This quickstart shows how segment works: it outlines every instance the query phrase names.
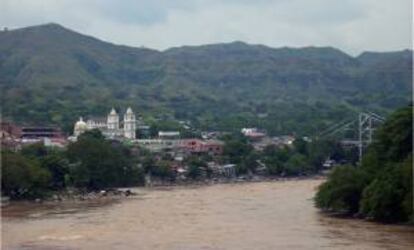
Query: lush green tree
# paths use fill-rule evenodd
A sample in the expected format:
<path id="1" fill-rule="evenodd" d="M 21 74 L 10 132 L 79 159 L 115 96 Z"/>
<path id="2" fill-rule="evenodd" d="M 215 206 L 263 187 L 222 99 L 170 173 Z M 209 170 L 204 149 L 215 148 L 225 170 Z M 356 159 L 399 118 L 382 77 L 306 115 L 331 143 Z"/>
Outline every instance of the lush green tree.
<path id="1" fill-rule="evenodd" d="M 207 169 L 207 165 L 205 161 L 204 161 L 200 158 L 196 156 L 189 157 L 186 162 L 188 166 L 187 176 L 193 179 L 197 179 L 198 178 L 202 175 L 202 171 L 206 169 Z"/>
<path id="2" fill-rule="evenodd" d="M 360 212 L 370 218 L 377 220 L 388 222 L 403 221 L 408 220 L 412 211 L 412 157 L 408 157 L 403 163 L 398 163 L 384 168 L 378 176 L 364 189 L 361 204 Z"/>
<path id="3" fill-rule="evenodd" d="M 98 130 L 91 130 L 83 134 L 79 137 L 77 142 L 73 143 L 68 146 L 67 154 L 71 163 L 70 172 L 74 185 L 80 187 L 84 187 L 92 189 L 97 189 L 109 187 L 139 184 L 142 179 L 136 177 L 139 170 L 135 165 L 129 149 L 118 142 L 105 140 Z"/>
<path id="4" fill-rule="evenodd" d="M 359 209 L 359 203 L 363 190 L 366 185 L 366 177 L 361 170 L 353 166 L 339 166 L 333 169 L 333 170 L 329 175 L 327 181 L 320 186 L 315 199 L 317 206 L 326 210 L 350 213 L 356 213 Z"/>
<path id="5" fill-rule="evenodd" d="M 238 165 L 242 163 L 243 159 L 253 151 L 253 148 L 244 137 L 235 137 L 225 141 L 225 143 L 223 151 L 223 155 L 227 157 L 229 163 L 238 164 Z"/>
<path id="6" fill-rule="evenodd" d="M 223 156 L 227 159 L 226 162 L 229 163 L 236 164 L 236 175 L 246 174 L 250 172 L 254 173 L 257 167 L 257 160 L 259 159 L 259 155 L 254 151 L 252 146 L 248 140 L 245 137 L 238 134 L 234 134 L 233 136 L 226 139 L 224 148 L 223 152 Z"/>
<path id="7" fill-rule="evenodd" d="M 105 138 L 101 131 L 97 129 L 91 129 L 93 130 L 89 130 L 81 134 L 78 138 L 80 141 L 90 139 L 95 139 L 103 141 Z"/>
<path id="8" fill-rule="evenodd" d="M 197 165 L 189 165 L 188 168 L 187 173 L 187 177 L 190 177 L 192 179 L 196 179 L 201 176 L 202 170 L 201 172 L 201 167 Z"/>
<path id="9" fill-rule="evenodd" d="M 288 175 L 298 175 L 304 173 L 307 168 L 307 164 L 308 164 L 305 156 L 301 154 L 297 153 L 294 153 L 289 159 L 284 166 L 284 172 Z"/>
<path id="10" fill-rule="evenodd" d="M 47 155 L 48 153 L 48 149 L 44 146 L 43 142 L 38 142 L 40 143 L 36 143 L 24 146 L 21 151 L 22 155 L 23 155 L 26 157 L 32 158 L 34 159 L 43 157 Z"/>
<path id="11" fill-rule="evenodd" d="M 308 142 L 301 138 L 298 138 L 293 141 L 293 145 L 295 149 L 299 154 L 306 155 L 308 154 Z"/>
<path id="12" fill-rule="evenodd" d="M 397 162 L 402 160 L 406 158 L 413 150 L 413 140 L 412 142 L 413 134 L 413 121 L 412 117 L 413 111 L 413 106 L 407 106 L 396 111 L 389 117 L 383 125 L 378 131 L 376 135 L 376 142 L 372 145 L 378 153 L 379 158 L 388 161 L 393 161 Z"/>
<path id="13" fill-rule="evenodd" d="M 293 150 L 288 147 L 284 147 L 280 148 L 275 146 L 276 145 L 270 145 L 265 148 L 262 154 L 262 157 L 267 168 L 267 172 L 272 175 L 279 175 L 283 174 L 283 175 L 287 173 L 286 169 L 286 165 L 289 160 L 294 152 Z M 293 162 L 291 162 L 291 168 L 293 171 Z M 291 171 L 290 170 L 288 174 L 295 174 Z"/>
<path id="14" fill-rule="evenodd" d="M 284 163 L 283 163 L 278 160 L 274 158 L 270 158 L 272 159 L 266 159 L 265 163 L 266 165 L 267 173 L 271 175 L 279 175 L 283 173 L 284 169 Z"/>
<path id="15" fill-rule="evenodd" d="M 255 173 L 256 169 L 258 165 L 257 161 L 259 158 L 259 154 L 254 151 L 252 151 L 247 155 L 245 156 L 242 163 L 245 167 L 246 169 L 252 173 Z"/>
<path id="16" fill-rule="evenodd" d="M 142 165 L 145 173 L 151 173 L 155 167 L 155 161 L 153 156 L 151 155 L 146 155 L 148 156 L 144 156 L 142 160 Z"/>
<path id="17" fill-rule="evenodd" d="M 48 170 L 51 175 L 49 183 L 49 187 L 53 189 L 59 189 L 64 188 L 67 184 L 65 180 L 69 174 L 69 162 L 62 151 L 50 150 L 48 154 L 40 159 L 40 163 L 41 167 Z"/>
<path id="18" fill-rule="evenodd" d="M 26 158 L 21 154 L 8 151 L 2 151 L 1 158 L 2 165 L 1 169 L 2 177 L 1 179 L 2 193 L 13 198 L 32 198 L 40 196 L 45 193 L 50 177 L 50 173 L 46 170 L 40 167 L 39 163 L 35 160 Z"/>
<path id="19" fill-rule="evenodd" d="M 170 161 L 161 161 L 163 160 L 159 161 L 154 164 L 152 169 L 151 172 L 152 175 L 160 178 L 163 180 L 174 180 L 175 178 L 175 173 L 171 167 L 170 165 Z"/>
<path id="20" fill-rule="evenodd" d="M 293 153 L 294 155 L 294 151 L 289 147 L 285 146 L 281 148 L 276 149 L 275 157 L 279 160 L 284 163 L 288 161 L 290 158 Z"/>
<path id="21" fill-rule="evenodd" d="M 334 141 L 328 140 L 314 140 L 309 144 L 308 151 L 308 161 L 315 171 L 321 169 L 324 162 L 327 158 L 330 158 L 335 159 L 340 158 L 338 155 L 341 150 L 340 146 L 336 143 Z"/>
<path id="22" fill-rule="evenodd" d="M 40 167 L 46 170 L 50 173 L 50 180 L 48 186 L 52 189 L 59 189 L 65 187 L 65 175 L 67 175 L 69 170 L 68 166 L 69 164 L 64 152 L 62 149 L 50 148 L 46 147 L 43 143 L 34 143 L 26 146 L 22 148 L 21 153 L 24 156 L 38 162 Z"/>

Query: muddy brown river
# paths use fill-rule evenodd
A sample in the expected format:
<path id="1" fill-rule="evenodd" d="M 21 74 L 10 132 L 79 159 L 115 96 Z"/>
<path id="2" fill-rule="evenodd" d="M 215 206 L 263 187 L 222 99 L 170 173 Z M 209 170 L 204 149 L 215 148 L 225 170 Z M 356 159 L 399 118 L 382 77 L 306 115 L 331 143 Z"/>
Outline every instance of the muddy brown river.
<path id="1" fill-rule="evenodd" d="M 414 227 L 397 225 L 383 225 L 358 220 L 334 218 L 321 214 L 314 208 L 312 198 L 321 180 L 292 180 L 275 182 L 224 184 L 191 188 L 187 187 L 176 187 L 168 189 L 136 189 L 138 196 L 116 201 L 98 201 L 86 203 L 45 205 L 40 204 L 14 203 L 2 210 L 2 249 L 57 249 L 61 250 L 68 249 L 178 249 L 182 250 L 191 249 L 322 249 L 414 249 Z"/>

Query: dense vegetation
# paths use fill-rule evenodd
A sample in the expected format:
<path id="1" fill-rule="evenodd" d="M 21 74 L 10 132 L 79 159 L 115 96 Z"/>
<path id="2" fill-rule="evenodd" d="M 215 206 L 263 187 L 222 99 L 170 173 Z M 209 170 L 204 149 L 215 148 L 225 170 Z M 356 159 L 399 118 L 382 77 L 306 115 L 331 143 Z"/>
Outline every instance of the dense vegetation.
<path id="1" fill-rule="evenodd" d="M 358 213 L 362 216 L 373 219 L 386 222 L 393 222 L 413 220 L 413 186 L 412 159 L 413 155 L 412 140 L 413 118 L 412 114 L 413 110 L 412 105 L 398 110 L 391 115 L 376 134 L 374 143 L 370 145 L 363 158 L 361 166 L 343 166 L 335 168 L 325 183 L 321 185 L 316 196 L 316 205 L 326 210 L 354 214 Z"/>
<path id="2" fill-rule="evenodd" d="M 280 147 L 273 145 L 269 145 L 261 152 L 255 151 L 247 139 L 241 135 L 237 134 L 225 137 L 225 145 L 222 162 L 236 164 L 236 173 L 239 175 L 250 173 L 254 174 L 260 172 L 263 174 L 273 176 L 296 176 L 311 175 L 320 172 L 323 168 L 323 164 L 328 158 L 337 162 L 343 161 L 353 163 L 356 161 L 357 153 L 354 149 L 345 149 L 341 147 L 337 141 L 331 140 L 315 140 L 308 142 L 300 138 L 296 139 L 291 146 L 286 146 Z"/>
<path id="3" fill-rule="evenodd" d="M 45 147 L 41 144 L 34 144 L 24 147 L 20 152 L 3 151 L 1 156 L 2 158 L 2 194 L 15 199 L 22 198 L 31 198 L 45 196 L 51 191 L 55 191 L 63 189 L 67 187 L 75 187 L 87 190 L 98 190 L 102 188 L 125 186 L 139 185 L 143 184 L 143 172 L 131 155 L 131 151 L 126 147 L 117 142 L 105 140 L 102 135 L 98 130 L 92 130 L 81 135 L 78 141 L 69 145 L 66 150 Z"/>
<path id="4" fill-rule="evenodd" d="M 173 48 L 162 52 L 148 49 L 118 46 L 76 33 L 55 24 L 49 24 L 4 32 L 0 32 L 0 86 L 3 117 L 21 123 L 56 124 L 61 126 L 68 132 L 72 130 L 73 123 L 79 116 L 106 115 L 111 106 L 123 108 L 130 105 L 141 114 L 147 123 L 158 124 L 163 120 L 170 128 L 178 125 L 170 123 L 175 119 L 190 120 L 193 126 L 201 129 L 238 130 L 242 127 L 254 126 L 266 129 L 271 134 L 287 134 L 312 135 L 335 122 L 354 115 L 357 110 L 369 110 L 383 114 L 407 102 L 411 98 L 412 60 L 412 51 L 381 53 L 366 52 L 357 57 L 352 57 L 334 48 L 327 47 L 287 48 L 276 49 L 260 45 L 251 45 L 240 42 L 190 47 Z"/>

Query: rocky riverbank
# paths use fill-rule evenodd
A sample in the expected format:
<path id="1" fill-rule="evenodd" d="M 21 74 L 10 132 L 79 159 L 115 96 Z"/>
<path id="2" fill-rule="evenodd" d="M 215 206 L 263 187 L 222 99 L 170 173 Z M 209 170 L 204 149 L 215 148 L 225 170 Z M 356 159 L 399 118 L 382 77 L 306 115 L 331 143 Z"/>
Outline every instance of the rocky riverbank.
<path id="1" fill-rule="evenodd" d="M 72 200 L 76 201 L 80 201 L 100 199 L 116 198 L 133 196 L 137 194 L 129 189 L 118 189 L 112 188 L 110 189 L 104 189 L 97 191 L 88 191 L 72 189 L 67 190 L 56 193 L 44 199 L 44 201 L 53 201 L 57 202 L 62 201 L 68 201 Z M 43 200 L 37 199 L 34 201 L 40 202 Z"/>
<path id="2" fill-rule="evenodd" d="M 33 200 L 24 200 L 27 201 L 37 203 L 44 203 L 67 202 L 77 202 L 99 200 L 110 200 L 123 198 L 138 195 L 129 189 L 117 189 L 115 188 L 90 191 L 76 189 L 72 189 L 68 189 L 63 191 L 57 191 L 53 192 L 46 196 L 42 198 L 37 198 Z M 1 206 L 6 206 L 11 203 L 9 197 L 2 197 Z"/>

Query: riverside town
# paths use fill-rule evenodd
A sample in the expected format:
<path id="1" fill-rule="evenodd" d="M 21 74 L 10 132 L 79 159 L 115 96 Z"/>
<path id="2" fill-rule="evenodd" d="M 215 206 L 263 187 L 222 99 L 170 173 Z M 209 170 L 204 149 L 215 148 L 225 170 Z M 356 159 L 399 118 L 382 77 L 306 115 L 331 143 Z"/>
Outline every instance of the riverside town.
<path id="1" fill-rule="evenodd" d="M 411 0 L 378 1 L 370 0 L 331 1 L 285 0 L 236 1 L 232 0 L 161 1 L 139 0 L 72 1 L 0 0 L 0 194 L 1 226 L 0 249 L 15 250 L 295 250 L 414 250 L 413 69 L 413 5 Z"/>

